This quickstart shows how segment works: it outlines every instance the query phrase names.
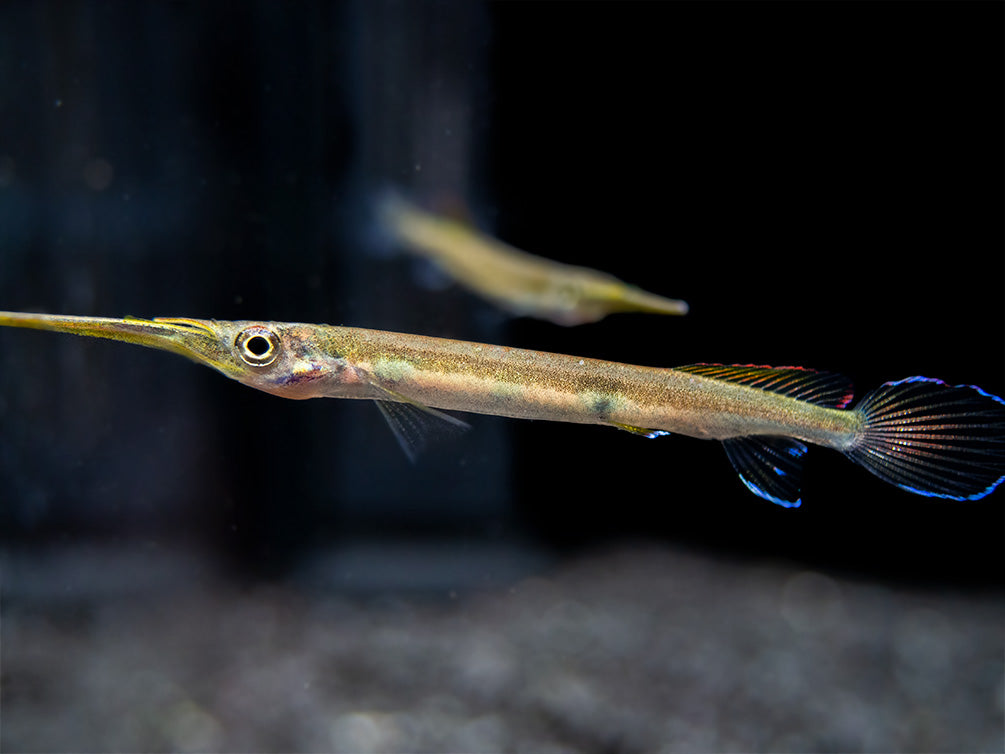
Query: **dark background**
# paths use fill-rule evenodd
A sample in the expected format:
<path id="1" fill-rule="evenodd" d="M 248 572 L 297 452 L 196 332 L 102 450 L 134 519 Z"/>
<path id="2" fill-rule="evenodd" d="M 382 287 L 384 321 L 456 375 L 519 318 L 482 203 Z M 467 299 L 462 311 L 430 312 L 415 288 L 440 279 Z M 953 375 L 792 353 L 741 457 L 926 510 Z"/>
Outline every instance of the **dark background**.
<path id="1" fill-rule="evenodd" d="M 275 319 L 378 327 L 666 366 L 702 361 L 805 365 L 846 373 L 862 393 L 886 380 L 919 374 L 1004 392 L 1001 5 L 992 4 L 488 4 L 134 4 L 12 3 L 3 9 L 0 120 L 0 291 L 4 308 L 85 314 Z M 283 574 L 307 551 L 359 533 L 534 539 L 555 547 L 641 534 L 723 551 L 792 558 L 909 579 L 1001 584 L 1002 493 L 973 504 L 931 501 L 894 490 L 826 450 L 809 455 L 801 510 L 783 510 L 750 496 L 714 445 L 676 437 L 651 442 L 601 428 L 476 418 L 465 442 L 435 448 L 416 468 L 405 463 L 373 407 L 330 402 L 291 403 L 252 393 L 163 354 L 36 333 L 3 332 L 1 518 L 6 542 L 103 536 L 198 540 L 252 577 Z M 367 203 L 389 184 L 425 201 L 459 197 L 499 237 L 538 254 L 603 270 L 693 306 L 686 319 L 620 315 L 578 329 L 504 318 L 457 289 L 429 290 L 420 264 L 373 253 Z"/>
<path id="2" fill-rule="evenodd" d="M 553 12 L 527 25 L 507 5 L 496 10 L 496 50 L 519 49 L 518 55 L 496 55 L 494 181 L 499 234 L 520 246 L 599 267 L 693 305 L 686 320 L 619 316 L 569 332 L 521 320 L 509 330 L 515 343 L 640 363 L 673 365 L 698 361 L 808 365 L 851 376 L 860 395 L 887 380 L 918 374 L 980 385 L 1001 395 L 1005 360 L 1005 256 L 1002 241 L 1002 44 L 994 5 L 673 4 L 625 8 L 615 22 L 607 7 L 586 6 L 569 18 Z M 782 510 L 749 498 L 716 449 L 686 439 L 646 442 L 570 427 L 525 425 L 515 427 L 522 507 L 547 531 L 567 538 L 629 530 L 759 554 L 774 554 L 921 579 L 1001 580 L 1003 493 L 970 507 L 934 502 L 891 490 L 832 452 L 810 452 L 800 510 Z M 545 473 L 533 466 L 543 447 L 559 448 Z"/>
<path id="3" fill-rule="evenodd" d="M 363 2 L 131 3 L 90 1 L 0 4 L 0 308 L 14 311 L 323 322 L 445 336 L 657 366 L 712 362 L 810 366 L 848 374 L 861 395 L 885 381 L 921 374 L 1005 394 L 1002 4 L 998 3 L 575 3 Z M 969 504 L 925 499 L 896 490 L 823 448 L 808 454 L 801 509 L 785 510 L 748 493 L 717 444 L 676 437 L 647 440 L 605 428 L 472 416 L 464 439 L 443 441 L 410 466 L 374 406 L 359 401 L 281 401 L 162 352 L 35 331 L 0 331 L 0 590 L 2 743 L 9 750 L 243 750 L 517 749 L 537 743 L 555 750 L 995 750 L 1001 735 L 1003 491 Z M 390 253 L 371 217 L 374 199 L 391 186 L 423 203 L 462 202 L 488 231 L 535 254 L 599 269 L 692 306 L 685 319 L 623 315 L 575 328 L 505 317 L 411 259 Z"/>

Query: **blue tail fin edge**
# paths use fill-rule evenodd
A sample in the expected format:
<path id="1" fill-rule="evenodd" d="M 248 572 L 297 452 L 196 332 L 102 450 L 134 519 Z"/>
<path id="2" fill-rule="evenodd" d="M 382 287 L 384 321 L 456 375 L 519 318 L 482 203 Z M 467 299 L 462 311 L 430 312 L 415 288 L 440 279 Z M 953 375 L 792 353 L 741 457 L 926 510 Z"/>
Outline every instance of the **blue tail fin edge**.
<path id="1" fill-rule="evenodd" d="M 911 377 L 902 380 L 886 383 L 866 396 L 854 410 L 862 417 L 862 426 L 845 455 L 878 477 L 911 493 L 960 501 L 981 499 L 989 494 L 1005 480 L 1005 400 L 973 385 L 951 385 L 935 378 Z"/>

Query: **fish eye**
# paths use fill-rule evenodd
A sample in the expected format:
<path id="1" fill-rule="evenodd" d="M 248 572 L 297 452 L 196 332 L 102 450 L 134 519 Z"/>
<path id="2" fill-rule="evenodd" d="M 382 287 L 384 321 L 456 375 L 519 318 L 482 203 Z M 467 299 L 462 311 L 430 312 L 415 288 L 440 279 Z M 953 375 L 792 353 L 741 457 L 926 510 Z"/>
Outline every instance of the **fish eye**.
<path id="1" fill-rule="evenodd" d="M 267 366 L 275 361 L 280 352 L 280 342 L 278 336 L 268 328 L 261 326 L 253 326 L 242 331 L 238 336 L 235 344 L 242 360 L 251 366 L 260 367 Z"/>

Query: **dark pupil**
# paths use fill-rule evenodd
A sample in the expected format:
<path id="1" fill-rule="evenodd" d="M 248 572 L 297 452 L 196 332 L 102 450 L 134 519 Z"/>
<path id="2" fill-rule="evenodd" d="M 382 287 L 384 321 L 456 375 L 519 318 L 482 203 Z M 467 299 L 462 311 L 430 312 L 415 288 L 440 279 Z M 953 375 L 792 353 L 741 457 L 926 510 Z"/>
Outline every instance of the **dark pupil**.
<path id="1" fill-rule="evenodd" d="M 270 343 L 265 337 L 256 335 L 248 339 L 245 344 L 248 351 L 254 355 L 260 357 L 266 354 L 270 349 Z"/>

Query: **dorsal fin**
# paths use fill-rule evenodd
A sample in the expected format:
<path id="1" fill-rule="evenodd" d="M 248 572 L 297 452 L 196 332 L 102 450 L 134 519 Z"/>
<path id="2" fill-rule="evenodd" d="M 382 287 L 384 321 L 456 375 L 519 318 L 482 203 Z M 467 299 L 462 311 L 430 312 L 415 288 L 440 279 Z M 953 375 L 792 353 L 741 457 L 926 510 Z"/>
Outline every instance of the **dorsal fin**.
<path id="1" fill-rule="evenodd" d="M 829 408 L 845 408 L 853 398 L 853 386 L 849 379 L 837 373 L 818 371 L 800 367 L 774 367 L 758 365 L 729 365 L 700 363 L 675 368 L 677 370 L 713 379 L 728 381 L 777 393 Z"/>

